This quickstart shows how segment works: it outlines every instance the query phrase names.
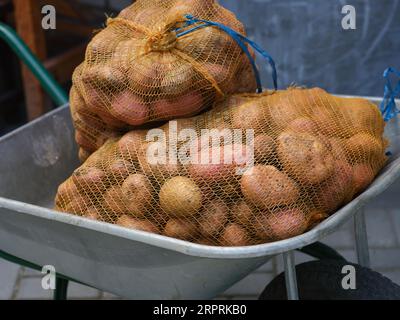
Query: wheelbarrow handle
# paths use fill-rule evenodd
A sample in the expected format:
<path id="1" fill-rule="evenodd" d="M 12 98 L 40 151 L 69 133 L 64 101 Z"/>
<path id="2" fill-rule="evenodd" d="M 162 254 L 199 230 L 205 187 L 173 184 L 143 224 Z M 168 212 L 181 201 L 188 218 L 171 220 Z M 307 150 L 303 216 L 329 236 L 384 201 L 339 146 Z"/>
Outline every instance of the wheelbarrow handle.
<path id="1" fill-rule="evenodd" d="M 59 106 L 64 105 L 68 103 L 68 96 L 64 90 L 47 70 L 39 60 L 15 31 L 9 26 L 5 24 L 0 22 L 0 38 L 6 42 L 15 53 L 24 63 L 30 70 L 38 80 L 43 88 L 49 95 L 54 102 Z"/>

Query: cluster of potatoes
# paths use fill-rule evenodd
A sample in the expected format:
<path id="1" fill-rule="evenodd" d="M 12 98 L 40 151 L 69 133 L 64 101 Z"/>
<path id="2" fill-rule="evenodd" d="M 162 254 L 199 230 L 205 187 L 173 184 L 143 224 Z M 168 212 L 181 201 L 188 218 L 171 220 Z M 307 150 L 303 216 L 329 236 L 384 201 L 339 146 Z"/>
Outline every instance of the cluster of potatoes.
<path id="1" fill-rule="evenodd" d="M 256 82 L 249 59 L 236 42 L 228 35 L 217 28 L 202 28 L 177 39 L 174 29 L 183 26 L 185 14 L 190 13 L 201 19 L 216 21 L 232 28 L 242 34 L 246 34 L 243 26 L 231 12 L 222 7 L 214 0 L 138 0 L 132 5 L 123 10 L 117 18 L 109 20 L 107 27 L 97 34 L 88 45 L 84 62 L 75 71 L 73 77 L 73 88 L 70 95 L 72 114 L 76 129 L 76 141 L 81 148 L 80 156 L 83 161 L 92 153 L 101 147 L 107 139 L 154 121 L 163 121 L 176 118 L 193 116 L 212 106 L 226 95 L 243 92 L 256 92 Z"/>
<path id="2" fill-rule="evenodd" d="M 287 90 L 259 95 L 245 94 L 232 96 L 210 111 L 196 117 L 177 120 L 178 131 L 190 128 L 200 133 L 202 129 L 244 129 L 254 130 L 253 153 L 247 143 L 217 144 L 205 146 L 201 141 L 201 137 L 190 143 L 197 143 L 198 149 L 190 156 L 207 158 L 213 151 L 221 155 L 219 163 L 202 164 L 198 163 L 183 164 L 179 163 L 151 164 L 147 161 L 146 151 L 150 143 L 145 140 L 147 130 L 135 130 L 109 140 L 96 152 L 59 188 L 56 200 L 56 209 L 134 229 L 150 232 L 207 245 L 244 246 L 286 239 L 303 233 L 350 201 L 368 186 L 385 163 L 387 142 L 383 137 L 384 123 L 377 107 L 366 100 L 335 97 L 318 88 L 310 89 L 291 88 Z M 254 157 L 254 165 L 240 175 L 237 170 L 249 162 Z M 223 163 L 223 154 L 232 154 L 232 164 Z M 159 127 L 168 135 L 169 125 Z"/>

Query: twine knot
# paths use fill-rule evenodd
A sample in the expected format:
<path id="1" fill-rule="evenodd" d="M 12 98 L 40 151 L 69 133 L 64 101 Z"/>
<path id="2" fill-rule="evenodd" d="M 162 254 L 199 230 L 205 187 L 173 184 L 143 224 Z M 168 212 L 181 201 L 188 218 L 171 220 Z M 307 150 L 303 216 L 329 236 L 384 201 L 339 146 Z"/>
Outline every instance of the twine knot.
<path id="1" fill-rule="evenodd" d="M 147 44 L 147 47 L 148 51 L 168 51 L 174 48 L 175 48 L 177 40 L 176 32 L 172 30 L 166 30 L 168 31 L 163 31 L 155 33 L 149 36 Z"/>

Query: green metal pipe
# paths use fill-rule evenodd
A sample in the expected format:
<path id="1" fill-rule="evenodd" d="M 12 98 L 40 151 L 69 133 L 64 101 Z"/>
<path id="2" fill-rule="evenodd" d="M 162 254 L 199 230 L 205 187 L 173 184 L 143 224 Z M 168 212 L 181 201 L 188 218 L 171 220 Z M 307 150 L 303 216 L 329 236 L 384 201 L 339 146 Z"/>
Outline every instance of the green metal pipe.
<path id="1" fill-rule="evenodd" d="M 338 260 L 346 262 L 346 259 L 334 249 L 320 242 L 316 242 L 314 243 L 297 250 L 310 256 L 316 258 L 320 260 L 329 259 Z"/>
<path id="2" fill-rule="evenodd" d="M 36 264 L 17 257 L 0 250 L 0 258 L 12 263 L 40 272 L 42 271 L 42 266 L 40 266 Z M 59 278 L 64 280 L 73 282 L 88 286 L 88 285 L 76 280 L 58 273 L 57 274 L 57 278 Z"/>
<path id="3" fill-rule="evenodd" d="M 69 281 L 65 279 L 61 278 L 57 276 L 56 279 L 56 288 L 54 291 L 53 296 L 53 300 L 61 301 L 66 300 L 67 300 L 68 290 Z"/>
<path id="4" fill-rule="evenodd" d="M 17 55 L 31 71 L 41 84 L 43 88 L 49 95 L 54 102 L 59 106 L 63 105 L 68 103 L 68 96 L 61 86 L 57 82 L 50 73 L 49 73 L 38 59 L 27 46 L 24 42 L 12 28 L 5 24 L 0 22 L 0 38 L 4 40 Z"/>

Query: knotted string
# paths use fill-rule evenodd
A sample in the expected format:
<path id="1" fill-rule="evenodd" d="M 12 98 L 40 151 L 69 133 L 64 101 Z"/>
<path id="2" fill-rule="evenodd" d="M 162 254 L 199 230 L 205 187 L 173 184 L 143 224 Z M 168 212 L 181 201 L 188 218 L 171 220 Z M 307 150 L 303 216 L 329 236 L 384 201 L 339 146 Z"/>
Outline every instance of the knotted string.
<path id="1" fill-rule="evenodd" d="M 384 91 L 384 97 L 382 102 L 380 106 L 380 109 L 384 118 L 384 121 L 387 122 L 396 116 L 400 111 L 396 106 L 396 100 L 395 102 L 396 97 L 400 96 L 400 72 L 393 68 L 389 67 L 389 68 L 385 70 L 383 76 L 386 80 Z M 394 90 L 391 81 L 390 76 L 392 73 L 399 77 L 399 80 Z"/>
<path id="2" fill-rule="evenodd" d="M 258 88 L 256 93 L 262 93 L 263 89 L 260 74 L 256 65 L 255 61 L 252 56 L 246 44 L 248 44 L 252 47 L 266 59 L 272 68 L 272 72 L 273 84 L 276 91 L 278 86 L 277 76 L 277 72 L 275 63 L 273 59 L 268 52 L 264 50 L 257 44 L 241 34 L 230 28 L 220 23 L 210 21 L 206 20 L 198 19 L 189 14 L 184 16 L 187 20 L 184 26 L 175 30 L 178 38 L 205 27 L 214 26 L 220 29 L 225 32 L 233 38 L 237 43 L 247 56 L 252 66 L 256 79 Z M 198 25 L 190 29 L 180 32 L 183 29 L 191 26 L 197 24 Z"/>

